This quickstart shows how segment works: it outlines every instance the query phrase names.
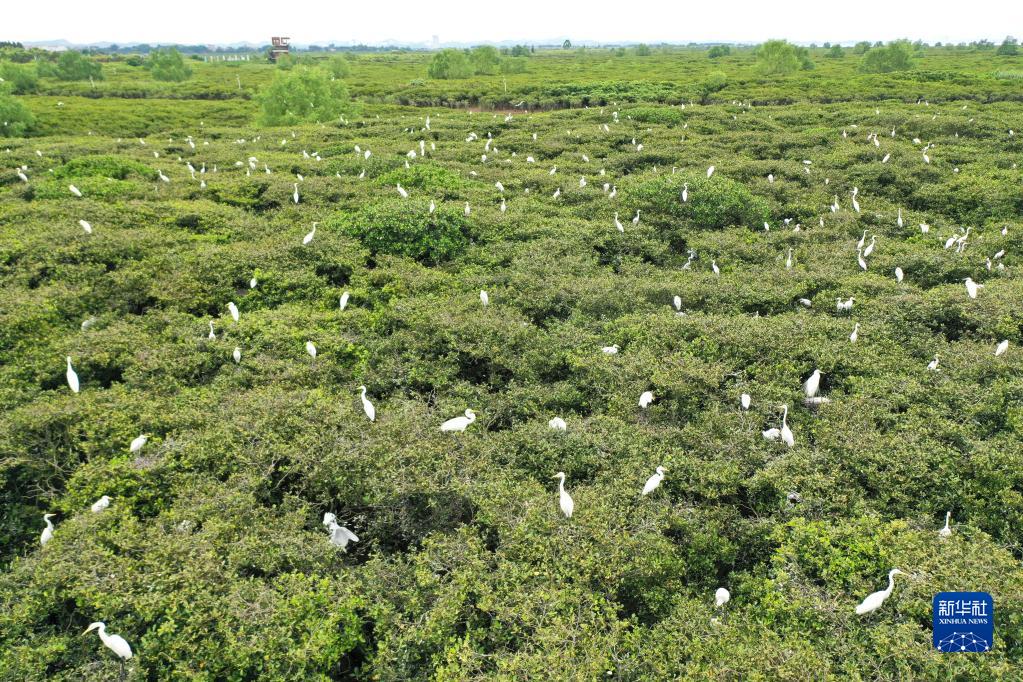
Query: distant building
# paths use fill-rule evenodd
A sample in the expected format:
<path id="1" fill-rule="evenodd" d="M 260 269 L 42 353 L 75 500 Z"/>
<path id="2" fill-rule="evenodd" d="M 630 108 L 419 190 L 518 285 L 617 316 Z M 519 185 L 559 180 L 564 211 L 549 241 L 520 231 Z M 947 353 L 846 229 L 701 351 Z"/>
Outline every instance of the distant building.
<path id="1" fill-rule="evenodd" d="M 269 52 L 269 60 L 275 63 L 280 56 L 291 54 L 290 53 L 289 47 L 290 43 L 290 37 L 272 37 L 272 46 Z"/>

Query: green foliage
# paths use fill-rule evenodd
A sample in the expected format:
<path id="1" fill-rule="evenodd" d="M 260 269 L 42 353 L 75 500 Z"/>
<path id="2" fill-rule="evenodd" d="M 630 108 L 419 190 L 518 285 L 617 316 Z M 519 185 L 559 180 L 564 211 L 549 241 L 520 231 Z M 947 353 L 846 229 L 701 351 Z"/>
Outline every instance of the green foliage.
<path id="1" fill-rule="evenodd" d="M 0 77 L 4 82 L 0 87 L 5 84 L 14 95 L 27 94 L 37 91 L 38 86 L 38 77 L 36 69 L 33 65 L 26 64 L 22 65 L 12 62 L 0 61 Z"/>
<path id="2" fill-rule="evenodd" d="M 29 109 L 20 101 L 0 87 L 0 137 L 23 137 L 33 128 L 36 119 Z"/>
<path id="3" fill-rule="evenodd" d="M 769 217 L 769 207 L 765 200 L 754 195 L 743 184 L 715 175 L 708 179 L 704 176 L 682 176 L 677 174 L 644 182 L 629 190 L 627 197 L 631 209 L 636 207 L 649 216 L 648 220 L 663 228 L 666 238 L 674 243 L 689 230 L 720 230 L 731 227 L 744 227 L 758 230 Z M 688 184 L 688 202 L 681 202 L 681 190 Z"/>
<path id="4" fill-rule="evenodd" d="M 496 48 L 488 45 L 484 45 L 472 49 L 469 55 L 469 60 L 476 75 L 492 75 L 498 72 L 501 62 L 500 54 Z"/>
<path id="5" fill-rule="evenodd" d="M 871 48 L 871 43 L 868 41 L 860 41 L 855 44 L 853 48 L 853 53 L 857 55 L 863 55 L 867 53 Z"/>
<path id="6" fill-rule="evenodd" d="M 531 55 L 530 51 L 528 47 L 524 45 L 516 45 L 512 47 L 511 52 L 511 57 L 527 57 Z"/>
<path id="7" fill-rule="evenodd" d="M 783 40 L 770 40 L 758 46 L 755 51 L 758 67 L 763 75 L 787 75 L 802 69 L 813 69 L 813 64 L 808 51 L 804 48 L 789 43 Z"/>
<path id="8" fill-rule="evenodd" d="M 844 57 L 844 51 L 840 44 L 832 45 L 825 55 L 826 58 L 833 59 L 839 59 Z"/>
<path id="9" fill-rule="evenodd" d="M 728 45 L 715 45 L 710 48 L 707 53 L 708 58 L 715 59 L 725 56 L 731 55 L 731 47 Z"/>
<path id="10" fill-rule="evenodd" d="M 566 50 L 571 49 L 572 47 L 571 41 L 569 39 L 565 39 L 562 45 L 562 48 Z"/>
<path id="11" fill-rule="evenodd" d="M 375 202 L 354 212 L 342 213 L 329 223 L 329 227 L 336 228 L 348 235 L 355 237 L 373 254 L 388 254 L 411 258 L 426 264 L 433 264 L 449 260 L 464 251 L 469 242 L 470 230 L 469 223 L 459 210 L 449 207 L 439 208 L 431 214 L 426 210 L 428 201 L 394 199 Z"/>
<path id="12" fill-rule="evenodd" d="M 648 45 L 641 43 L 634 48 L 634 52 L 636 56 L 642 57 L 646 57 L 652 55 L 652 51 Z"/>
<path id="13" fill-rule="evenodd" d="M 332 80 L 321 70 L 304 67 L 289 71 L 281 72 L 260 96 L 262 122 L 267 125 L 289 125 L 304 121 L 325 121 L 337 119 L 348 105 L 348 90 L 342 81 Z"/>
<path id="14" fill-rule="evenodd" d="M 710 101 L 711 95 L 724 89 L 728 84 L 728 78 L 726 74 L 722 72 L 711 72 L 700 81 L 698 88 L 701 103 L 705 104 Z"/>
<path id="15" fill-rule="evenodd" d="M 181 82 L 188 79 L 192 75 L 192 70 L 184 61 L 180 52 L 173 48 L 158 49 L 151 52 L 146 62 L 146 66 L 150 71 L 154 80 L 169 82 Z"/>
<path id="16" fill-rule="evenodd" d="M 103 74 L 100 64 L 77 51 L 69 50 L 60 54 L 56 63 L 54 74 L 58 79 L 65 81 L 82 81 L 91 79 L 96 80 L 103 80 Z"/>
<path id="17" fill-rule="evenodd" d="M 467 78 L 473 75 L 474 71 L 473 65 L 462 51 L 453 49 L 445 49 L 433 54 L 428 66 L 428 74 L 430 78 L 439 79 L 456 79 Z"/>
<path id="18" fill-rule="evenodd" d="M 327 62 L 327 69 L 335 79 L 342 79 L 347 78 L 350 74 L 351 69 L 348 61 L 343 55 L 334 55 Z"/>
<path id="19" fill-rule="evenodd" d="M 861 61 L 860 70 L 865 73 L 886 73 L 909 70 L 913 65 L 913 46 L 907 41 L 901 40 L 892 42 L 885 46 L 872 49 L 864 55 Z"/>
<path id="20" fill-rule="evenodd" d="M 511 57 L 502 59 L 500 65 L 501 74 L 521 74 L 527 72 L 527 59 Z"/>
<path id="21" fill-rule="evenodd" d="M 996 54 L 1000 56 L 1016 56 L 1018 53 L 1018 41 L 1014 38 L 1008 35 L 1000 45 L 996 51 Z"/>

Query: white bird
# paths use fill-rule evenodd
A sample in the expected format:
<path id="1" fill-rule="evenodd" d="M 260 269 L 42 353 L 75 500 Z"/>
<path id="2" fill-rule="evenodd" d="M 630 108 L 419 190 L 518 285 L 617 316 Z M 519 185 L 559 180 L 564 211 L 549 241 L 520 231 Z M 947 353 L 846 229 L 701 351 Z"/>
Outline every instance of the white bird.
<path id="1" fill-rule="evenodd" d="M 479 296 L 481 302 L 484 308 L 489 305 L 489 295 L 485 290 L 481 290 Z"/>
<path id="2" fill-rule="evenodd" d="M 209 324 L 209 328 L 208 339 L 210 340 L 214 340 L 217 338 L 214 329 L 214 325 L 212 321 L 211 321 L 207 324 Z"/>
<path id="3" fill-rule="evenodd" d="M 806 381 L 803 386 L 805 396 L 808 398 L 814 397 L 817 393 L 820 385 L 821 373 L 819 369 L 815 369 L 814 371 Z"/>
<path id="4" fill-rule="evenodd" d="M 767 430 L 762 431 L 762 435 L 765 440 L 774 441 L 780 440 L 781 433 L 780 429 L 776 428 L 772 428 Z"/>
<path id="5" fill-rule="evenodd" d="M 711 262 L 713 272 L 716 276 L 720 276 L 720 269 L 718 265 L 716 264 L 716 260 L 712 259 L 712 264 Z"/>
<path id="6" fill-rule="evenodd" d="M 1000 342 L 997 346 L 995 352 L 995 356 L 1000 356 L 1004 354 L 1007 350 L 1009 345 L 1009 341 L 1007 339 Z"/>
<path id="7" fill-rule="evenodd" d="M 472 409 L 466 409 L 465 416 L 461 416 L 450 419 L 444 422 L 439 429 L 443 432 L 464 432 L 470 424 L 476 420 L 476 416 Z"/>
<path id="8" fill-rule="evenodd" d="M 632 219 L 632 223 L 634 226 L 638 225 L 638 224 L 640 220 L 640 209 L 637 209 L 636 214 Z"/>
<path id="9" fill-rule="evenodd" d="M 715 595 L 715 603 L 716 607 L 720 608 L 724 606 L 730 599 L 730 592 L 726 588 L 722 587 L 716 590 Z"/>
<path id="10" fill-rule="evenodd" d="M 863 247 L 865 243 L 866 237 L 868 231 L 864 230 L 863 234 L 857 243 L 857 250 L 861 250 Z"/>
<path id="11" fill-rule="evenodd" d="M 863 254 L 864 257 L 869 257 L 872 253 L 875 247 L 876 241 L 876 235 L 872 235 L 871 243 L 864 249 Z"/>
<path id="12" fill-rule="evenodd" d="M 617 344 L 614 345 L 602 347 L 602 352 L 606 355 L 614 355 L 619 352 L 620 348 Z"/>
<path id="13" fill-rule="evenodd" d="M 88 633 L 93 630 L 98 630 L 99 637 L 104 645 L 118 656 L 121 661 L 122 667 L 124 662 L 132 658 L 133 654 L 131 648 L 125 639 L 118 634 L 108 635 L 106 632 L 106 625 L 102 622 L 92 622 L 83 634 L 83 635 Z M 123 669 L 122 671 L 122 680 L 123 678 Z"/>
<path id="14" fill-rule="evenodd" d="M 792 248 L 789 248 L 787 258 L 785 263 L 786 269 L 791 269 L 793 265 Z"/>
<path id="15" fill-rule="evenodd" d="M 399 194 L 402 198 L 408 198 L 409 194 L 399 183 L 395 186 Z"/>
<path id="16" fill-rule="evenodd" d="M 615 212 L 614 217 L 614 224 L 618 231 L 623 233 L 624 229 L 623 225 L 620 221 L 618 212 Z"/>
<path id="17" fill-rule="evenodd" d="M 952 535 L 952 531 L 950 527 L 951 511 L 947 511 L 946 514 L 945 524 L 943 528 L 938 531 L 939 537 L 943 539 L 950 537 Z"/>
<path id="18" fill-rule="evenodd" d="M 715 171 L 715 165 L 710 165 L 707 171 L 707 178 L 711 177 Z"/>
<path id="19" fill-rule="evenodd" d="M 673 304 L 677 312 L 682 312 L 682 300 L 680 296 L 676 295 L 673 298 Z"/>
<path id="20" fill-rule="evenodd" d="M 469 202 L 465 202 L 464 209 L 464 214 L 467 218 L 470 214 L 471 210 Z"/>
<path id="21" fill-rule="evenodd" d="M 241 352 L 240 347 L 236 346 L 232 353 L 232 357 L 236 364 L 240 364 L 241 358 Z"/>
<path id="22" fill-rule="evenodd" d="M 358 388 L 361 392 L 361 401 L 365 413 L 371 422 L 375 422 L 375 407 L 366 396 L 367 392 L 367 387 L 363 385 Z"/>
<path id="23" fill-rule="evenodd" d="M 550 419 L 548 423 L 549 428 L 559 431 L 567 431 L 567 424 L 564 419 L 559 417 L 555 417 Z"/>
<path id="24" fill-rule="evenodd" d="M 937 371 L 938 366 L 939 362 L 939 359 L 937 355 L 935 355 L 933 360 L 928 363 L 927 369 L 933 371 Z"/>
<path id="25" fill-rule="evenodd" d="M 66 376 L 67 382 L 70 388 L 74 393 L 78 393 L 80 388 L 79 378 L 72 366 L 70 355 L 66 359 L 67 365 Z"/>
<path id="26" fill-rule="evenodd" d="M 76 186 L 72 184 L 73 185 L 69 185 L 69 190 L 74 196 L 79 197 L 83 197 L 82 193 Z"/>
<path id="27" fill-rule="evenodd" d="M 740 405 L 743 410 L 749 410 L 751 403 L 751 396 L 746 393 L 742 393 L 740 397 Z"/>
<path id="28" fill-rule="evenodd" d="M 434 200 L 431 200 L 429 208 L 429 212 L 430 214 L 434 213 L 436 209 L 436 205 Z"/>
<path id="29" fill-rule="evenodd" d="M 339 297 L 339 307 L 342 312 L 346 308 L 350 298 L 350 292 L 346 291 Z"/>
<path id="30" fill-rule="evenodd" d="M 574 510 L 574 502 L 571 497 L 565 489 L 564 485 L 566 476 L 564 472 L 558 472 L 553 478 L 559 478 L 559 501 L 560 509 L 567 518 L 571 518 Z"/>
<path id="31" fill-rule="evenodd" d="M 794 439 L 793 434 L 787 423 L 787 415 L 788 409 L 787 404 L 784 407 L 783 420 L 780 432 L 781 439 L 790 448 L 794 446 Z"/>
<path id="32" fill-rule="evenodd" d="M 338 525 L 336 522 L 328 525 L 328 531 L 330 534 L 330 543 L 345 550 L 349 542 L 358 542 L 359 538 L 351 531 L 345 527 Z"/>
<path id="33" fill-rule="evenodd" d="M 501 203 L 499 209 L 501 213 L 505 213 L 507 209 L 507 206 L 506 201 L 504 197 L 501 198 Z"/>
<path id="34" fill-rule="evenodd" d="M 146 444 L 148 440 L 148 434 L 141 434 L 132 440 L 129 446 L 130 453 L 135 453 L 139 451 Z"/>
<path id="35" fill-rule="evenodd" d="M 303 239 L 303 245 L 308 245 L 313 239 L 315 235 L 316 231 L 317 224 L 318 223 L 314 222 L 311 231 L 306 234 Z"/>
<path id="36" fill-rule="evenodd" d="M 227 306 L 231 316 L 235 322 L 239 322 L 239 310 L 234 302 L 228 302 Z"/>
<path id="37" fill-rule="evenodd" d="M 688 185 L 689 184 L 685 183 L 681 194 L 681 198 L 683 203 L 686 203 L 688 199 Z"/>
<path id="38" fill-rule="evenodd" d="M 858 339 L 858 332 L 860 325 L 858 322 L 854 324 L 854 328 L 849 338 L 850 342 L 856 343 Z"/>
<path id="39" fill-rule="evenodd" d="M 903 227 L 904 222 L 903 220 L 901 208 L 898 209 L 897 224 L 899 228 Z"/>
<path id="40" fill-rule="evenodd" d="M 801 298 L 797 300 L 800 304 L 808 308 L 812 307 L 812 302 L 810 299 L 802 298 Z"/>
<path id="41" fill-rule="evenodd" d="M 561 192 L 561 188 L 559 186 L 555 191 L 552 196 L 552 198 L 556 199 L 560 196 Z"/>
<path id="42" fill-rule="evenodd" d="M 56 516 L 54 513 L 50 513 L 43 516 L 46 526 L 43 530 L 40 537 L 40 543 L 43 547 L 53 538 L 54 526 L 50 519 L 50 517 Z"/>
<path id="43" fill-rule="evenodd" d="M 860 268 L 865 271 L 867 270 L 867 264 L 861 251 L 857 250 L 858 262 Z"/>
<path id="44" fill-rule="evenodd" d="M 895 267 L 895 277 L 898 283 L 902 282 L 904 278 L 904 273 L 901 267 Z"/>
<path id="45" fill-rule="evenodd" d="M 84 220 L 79 220 L 78 223 L 87 234 L 92 234 L 92 227 L 90 223 Z"/>
<path id="46" fill-rule="evenodd" d="M 839 297 L 836 304 L 836 310 L 839 312 L 848 312 L 852 309 L 854 301 L 854 297 L 849 297 L 849 299 L 843 302 Z"/>
<path id="47" fill-rule="evenodd" d="M 294 189 L 293 195 L 293 200 L 295 204 L 299 204 L 300 197 L 297 183 L 293 183 Z"/>
<path id="48" fill-rule="evenodd" d="M 252 278 L 251 278 L 249 283 L 250 289 L 255 289 L 258 284 L 258 280 L 254 277 Z"/>
<path id="49" fill-rule="evenodd" d="M 985 286 L 978 284 L 972 280 L 973 279 L 968 277 L 964 280 L 968 295 L 972 299 L 976 299 L 979 289 Z"/>
<path id="50" fill-rule="evenodd" d="M 872 612 L 880 608 L 893 591 L 895 575 L 905 575 L 904 572 L 896 568 L 891 570 L 888 575 L 888 587 L 884 590 L 875 592 L 866 597 L 855 609 L 856 615 L 864 615 Z"/>
<path id="51" fill-rule="evenodd" d="M 110 506 L 111 500 L 109 496 L 104 495 L 91 505 L 91 511 L 94 513 L 100 513 L 106 509 Z"/>
<path id="52" fill-rule="evenodd" d="M 654 396 L 652 391 L 646 391 L 641 394 L 638 403 L 639 407 L 646 408 L 653 402 Z"/>
<path id="53" fill-rule="evenodd" d="M 315 359 L 317 355 L 317 351 L 316 347 L 311 340 L 308 340 L 305 345 L 305 348 L 308 354 L 314 359 Z"/>
<path id="54" fill-rule="evenodd" d="M 659 487 L 664 478 L 666 470 L 663 466 L 657 466 L 654 474 L 649 477 L 645 483 L 642 490 L 642 495 L 645 496 L 649 494 Z"/>

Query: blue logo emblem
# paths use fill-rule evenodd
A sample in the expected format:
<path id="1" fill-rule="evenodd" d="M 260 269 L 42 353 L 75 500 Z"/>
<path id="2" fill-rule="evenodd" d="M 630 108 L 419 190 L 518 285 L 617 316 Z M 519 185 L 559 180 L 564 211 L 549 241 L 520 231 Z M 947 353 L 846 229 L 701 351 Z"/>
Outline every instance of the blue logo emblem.
<path id="1" fill-rule="evenodd" d="M 991 595 L 985 592 L 942 592 L 933 597 L 933 646 L 941 652 L 987 652 L 994 644 L 994 607 Z"/>

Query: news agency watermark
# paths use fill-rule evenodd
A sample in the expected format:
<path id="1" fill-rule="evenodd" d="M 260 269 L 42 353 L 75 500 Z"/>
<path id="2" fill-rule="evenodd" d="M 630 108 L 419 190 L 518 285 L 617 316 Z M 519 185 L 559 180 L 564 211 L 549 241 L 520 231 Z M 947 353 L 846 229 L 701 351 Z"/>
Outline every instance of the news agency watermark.
<path id="1" fill-rule="evenodd" d="M 994 608 L 993 599 L 988 592 L 940 592 L 933 599 L 933 646 L 941 652 L 978 653 L 989 651 L 994 643 Z"/>

